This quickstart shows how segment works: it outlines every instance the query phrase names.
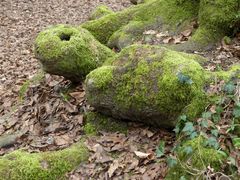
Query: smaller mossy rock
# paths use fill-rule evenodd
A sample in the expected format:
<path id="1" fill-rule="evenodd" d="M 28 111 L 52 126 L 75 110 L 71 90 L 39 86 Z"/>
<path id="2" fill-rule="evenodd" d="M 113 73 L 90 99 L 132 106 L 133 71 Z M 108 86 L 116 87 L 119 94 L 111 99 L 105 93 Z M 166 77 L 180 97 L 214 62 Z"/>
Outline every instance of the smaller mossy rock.
<path id="1" fill-rule="evenodd" d="M 48 180 L 65 179 L 65 173 L 69 172 L 78 166 L 82 162 L 87 160 L 88 156 L 88 149 L 84 146 L 82 141 L 66 149 L 58 151 L 50 152 L 34 153 L 30 153 L 19 150 L 13 152 L 0 158 L 0 179 L 3 180 L 9 179 L 10 180 Z"/>
<path id="2" fill-rule="evenodd" d="M 90 13 L 89 20 L 95 20 L 100 18 L 106 15 L 113 13 L 113 11 L 108 7 L 104 5 L 102 5 L 98 6 L 91 14 Z"/>
<path id="3" fill-rule="evenodd" d="M 114 132 L 127 133 L 128 127 L 127 122 L 122 121 L 118 121 L 112 118 L 101 114 L 96 112 L 87 112 L 85 116 L 85 121 L 84 130 L 87 135 L 97 135 L 99 131 L 112 132 Z"/>
<path id="4" fill-rule="evenodd" d="M 177 164 L 170 168 L 167 175 L 165 179 L 168 180 L 184 178 L 187 179 L 203 179 L 205 174 L 203 173 L 206 172 L 208 167 L 209 167 L 213 168 L 215 172 L 218 172 L 221 168 L 221 166 L 224 160 L 226 160 L 226 156 L 214 149 L 205 146 L 205 142 L 206 140 L 204 137 L 200 136 L 199 137 L 186 141 L 177 151 Z"/>
<path id="5" fill-rule="evenodd" d="M 198 56 L 172 51 L 162 47 L 145 45 L 133 45 L 122 50 L 115 58 L 109 59 L 105 65 L 91 72 L 87 77 L 85 82 L 87 99 L 89 104 L 96 108 L 96 110 L 104 114 L 110 115 L 115 118 L 126 119 L 135 121 L 139 121 L 156 126 L 171 127 L 175 127 L 178 116 L 182 113 L 186 113 L 190 117 L 194 117 L 203 110 L 207 102 L 203 89 L 205 84 L 205 73 L 202 67 L 196 60 L 202 61 Z"/>
<path id="6" fill-rule="evenodd" d="M 151 23 L 153 25 L 160 27 L 158 30 L 160 29 L 163 31 L 169 30 L 167 31 L 181 32 L 182 28 L 186 25 L 186 22 L 188 22 L 197 16 L 198 8 L 198 3 L 194 1 L 187 1 L 179 4 L 177 0 L 171 0 L 173 1 L 165 0 L 148 0 L 144 2 L 146 3 L 139 4 L 135 6 L 132 6 L 121 11 L 120 12 L 112 13 L 101 18 L 83 23 L 81 26 L 82 27 L 90 31 L 94 36 L 98 40 L 103 44 L 107 44 L 111 36 L 116 32 L 121 30 L 124 26 L 128 27 L 129 22 L 131 25 L 132 21 L 136 21 L 141 22 L 147 26 Z M 115 36 L 115 40 L 118 37 L 122 36 Z"/>
<path id="7" fill-rule="evenodd" d="M 49 28 L 41 32 L 38 36 L 35 43 L 35 54 L 42 64 L 45 71 L 51 74 L 60 75 L 66 77 L 66 78 L 76 82 L 83 80 L 88 73 L 94 69 L 102 65 L 105 60 L 110 57 L 114 56 L 114 52 L 105 46 L 100 43 L 86 30 L 82 28 L 76 28 L 66 25 L 58 25 Z"/>

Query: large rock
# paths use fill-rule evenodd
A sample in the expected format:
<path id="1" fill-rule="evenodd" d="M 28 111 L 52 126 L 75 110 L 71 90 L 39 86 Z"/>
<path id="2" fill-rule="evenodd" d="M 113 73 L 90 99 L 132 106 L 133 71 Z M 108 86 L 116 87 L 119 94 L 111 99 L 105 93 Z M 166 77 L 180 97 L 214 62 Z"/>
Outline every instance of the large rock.
<path id="1" fill-rule="evenodd" d="M 82 28 L 75 28 L 68 25 L 58 25 L 49 28 L 41 32 L 38 36 L 35 43 L 35 52 L 36 56 L 42 64 L 45 71 L 49 73 L 63 76 L 73 81 L 79 81 L 85 79 L 85 76 L 91 71 L 102 65 L 105 60 L 110 57 L 115 53 L 105 46 L 100 43 L 86 30 Z"/>
<path id="2" fill-rule="evenodd" d="M 110 59 L 101 67 L 91 72 L 87 77 L 85 82 L 86 86 L 86 92 L 88 103 L 104 114 L 110 115 L 116 118 L 126 119 L 143 122 L 157 126 L 174 127 L 178 117 L 182 113 L 188 113 L 189 117 L 194 117 L 203 110 L 205 104 L 207 103 L 203 89 L 206 81 L 205 72 L 201 66 L 197 61 L 203 60 L 198 56 L 172 51 L 162 47 L 142 45 L 134 45 L 124 49 L 116 58 Z"/>

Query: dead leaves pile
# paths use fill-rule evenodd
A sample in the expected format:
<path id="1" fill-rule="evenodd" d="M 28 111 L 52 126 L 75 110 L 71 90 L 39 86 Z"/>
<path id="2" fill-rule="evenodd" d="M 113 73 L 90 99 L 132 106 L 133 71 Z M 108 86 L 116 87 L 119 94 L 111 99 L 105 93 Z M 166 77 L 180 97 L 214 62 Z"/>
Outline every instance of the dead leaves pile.
<path id="1" fill-rule="evenodd" d="M 197 21 L 196 23 L 195 21 L 191 23 L 188 28 L 178 34 L 173 34 L 167 31 L 164 32 L 155 30 L 148 30 L 144 32 L 143 33 L 143 38 L 141 42 L 143 44 L 159 45 L 160 44 L 181 44 L 186 42 L 191 37 L 193 30 L 197 28 L 198 26 Z"/>
<path id="2" fill-rule="evenodd" d="M 174 139 L 173 135 L 165 130 L 151 130 L 143 126 L 137 125 L 139 127 L 133 127 L 129 129 L 127 135 L 119 133 L 112 133 L 100 132 L 102 136 L 96 137 L 88 138 L 86 144 L 88 148 L 92 153 L 89 159 L 89 163 L 80 165 L 80 167 L 72 172 L 68 174 L 68 178 L 72 180 L 82 179 L 86 178 L 99 179 L 163 179 L 167 172 L 167 165 L 164 157 L 158 159 L 155 152 L 159 142 L 161 140 L 168 142 L 165 151 L 166 154 L 169 154 Z"/>
<path id="3" fill-rule="evenodd" d="M 64 92 L 69 85 L 69 81 L 64 81 L 62 77 L 51 76 L 46 74 L 43 81 L 38 84 L 30 86 L 23 103 L 13 113 L 1 118 L 0 133 L 1 136 L 0 141 L 1 154 L 3 154 L 14 149 L 22 147 L 31 151 L 41 151 L 54 150 L 64 148 L 79 140 L 82 133 L 83 117 L 83 112 L 86 111 L 85 102 L 84 98 L 85 94 L 81 86 L 76 87 L 73 92 L 70 92 L 68 96 Z M 3 148 L 11 146 L 11 148 Z"/>
<path id="4" fill-rule="evenodd" d="M 208 58 L 209 61 L 206 63 L 205 68 L 211 71 L 214 71 L 219 69 L 220 68 L 225 70 L 229 68 L 231 65 L 240 63 L 240 33 L 238 33 L 234 38 L 226 40 L 226 37 L 222 39 L 222 40 L 218 47 L 212 51 L 201 53 L 200 54 Z"/>

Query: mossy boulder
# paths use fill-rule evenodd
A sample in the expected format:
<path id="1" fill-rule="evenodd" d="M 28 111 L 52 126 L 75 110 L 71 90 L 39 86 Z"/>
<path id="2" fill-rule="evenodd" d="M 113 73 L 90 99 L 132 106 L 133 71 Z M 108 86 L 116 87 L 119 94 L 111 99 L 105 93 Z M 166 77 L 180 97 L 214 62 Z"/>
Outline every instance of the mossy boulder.
<path id="1" fill-rule="evenodd" d="M 0 158 L 0 179 L 4 180 L 8 179 L 13 180 L 48 180 L 65 179 L 64 175 L 78 166 L 82 162 L 87 160 L 88 156 L 88 152 L 87 148 L 83 144 L 83 142 L 80 142 L 66 149 L 58 151 L 51 152 L 31 153 L 26 152 L 19 150 L 13 152 Z"/>
<path id="2" fill-rule="evenodd" d="M 133 44 L 144 31 L 150 29 L 154 29 L 164 31 L 168 30 L 172 35 L 177 34 L 183 30 L 189 28 L 189 22 L 197 19 L 199 26 L 196 31 L 193 32 L 193 36 L 185 45 L 174 45 L 173 48 L 184 51 L 190 51 L 209 48 L 217 41 L 226 35 L 231 34 L 237 29 L 240 21 L 239 16 L 239 0 L 172 0 L 147 0 L 145 3 L 130 7 L 122 11 L 105 16 L 96 20 L 83 23 L 81 26 L 87 29 L 102 43 L 118 47 L 120 41 L 121 48 L 126 47 L 129 43 Z M 139 33 L 126 33 L 126 29 L 133 21 L 137 21 L 142 24 L 140 28 L 134 30 Z M 126 43 L 121 43 L 124 34 L 124 40 Z M 134 1 L 136 5 L 138 1 Z"/>
<path id="3" fill-rule="evenodd" d="M 45 71 L 49 73 L 63 76 L 73 81 L 77 82 L 84 79 L 89 72 L 102 65 L 105 60 L 110 57 L 114 56 L 114 52 L 105 46 L 100 43 L 86 30 L 82 28 L 78 28 L 72 27 L 68 25 L 58 25 L 49 28 L 41 32 L 38 36 L 35 43 L 35 54 L 42 64 Z"/>
<path id="4" fill-rule="evenodd" d="M 171 1 L 163 0 L 165 1 L 153 0 L 149 0 L 145 3 L 130 7 L 122 11 L 110 14 L 99 19 L 93 21 L 89 21 L 84 23 L 80 26 L 89 30 L 102 44 L 107 44 L 109 40 L 114 33 L 118 31 L 125 31 L 125 26 L 132 23 L 132 21 L 136 21 L 141 22 L 142 26 L 138 31 L 139 32 L 135 35 L 138 36 L 143 33 L 142 32 L 150 27 L 149 24 L 151 24 L 153 29 L 155 27 L 164 31 L 168 30 L 173 32 L 177 32 L 181 30 L 186 24 L 188 22 L 192 19 L 197 16 L 198 8 L 198 3 L 194 1 L 187 1 L 180 4 L 175 0 Z"/>
<path id="5" fill-rule="evenodd" d="M 221 166 L 226 159 L 225 155 L 219 151 L 205 146 L 205 142 L 206 140 L 204 137 L 200 136 L 199 137 L 186 141 L 177 151 L 177 164 L 170 168 L 167 175 L 166 180 L 179 179 L 183 178 L 186 179 L 201 179 L 205 177 L 205 173 L 208 169 L 208 167 L 214 168 L 214 172 L 218 172 L 221 168 Z"/>
<path id="6" fill-rule="evenodd" d="M 96 108 L 96 110 L 104 114 L 110 115 L 116 118 L 138 121 L 157 126 L 174 127 L 178 116 L 182 113 L 187 113 L 191 117 L 195 117 L 198 113 L 202 111 L 207 102 L 203 89 L 205 84 L 205 72 L 198 62 L 203 60 L 198 56 L 172 51 L 162 47 L 143 45 L 134 45 L 124 49 L 114 58 L 108 60 L 105 65 L 91 72 L 87 77 L 85 82 L 87 99 L 89 104 Z"/>

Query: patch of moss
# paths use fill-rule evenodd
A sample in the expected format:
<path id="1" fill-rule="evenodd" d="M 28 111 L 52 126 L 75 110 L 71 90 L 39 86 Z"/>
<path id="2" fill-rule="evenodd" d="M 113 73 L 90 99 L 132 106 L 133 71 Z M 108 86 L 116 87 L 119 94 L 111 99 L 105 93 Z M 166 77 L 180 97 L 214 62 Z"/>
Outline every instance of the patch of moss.
<path id="1" fill-rule="evenodd" d="M 38 83 L 43 79 L 44 75 L 44 74 L 42 71 L 40 72 L 35 75 L 34 76 L 34 77 L 30 79 L 25 82 L 24 82 L 19 91 L 19 96 L 20 100 L 22 100 L 28 90 L 30 85 L 33 85 Z"/>
<path id="2" fill-rule="evenodd" d="M 114 13 L 113 12 L 111 9 L 104 5 L 101 5 L 97 7 L 90 15 L 89 19 L 91 20 L 95 20 L 100 18 L 106 15 Z"/>
<path id="3" fill-rule="evenodd" d="M 127 123 L 122 121 L 118 121 L 110 117 L 94 112 L 88 112 L 85 117 L 86 117 L 86 123 L 84 127 L 84 130 L 87 135 L 97 135 L 99 131 L 114 132 L 115 132 L 127 133 L 128 128 Z"/>
<path id="4" fill-rule="evenodd" d="M 76 28 L 66 25 L 58 25 L 49 28 L 41 32 L 38 36 L 35 43 L 35 52 L 36 56 L 42 64 L 45 71 L 49 73 L 63 76 L 73 81 L 79 82 L 84 79 L 87 74 L 94 69 L 102 65 L 102 64 L 108 57 L 114 56 L 114 52 L 100 43 L 86 30 L 82 28 Z"/>
<path id="5" fill-rule="evenodd" d="M 48 180 L 65 179 L 64 174 L 72 170 L 88 158 L 88 152 L 87 148 L 83 144 L 83 142 L 80 142 L 66 149 L 54 152 L 31 153 L 32 154 L 19 150 L 13 152 L 0 158 L 0 179 L 23 180 Z"/>
<path id="6" fill-rule="evenodd" d="M 113 72 L 114 68 L 113 66 L 103 66 L 99 68 L 98 71 L 93 70 L 93 71 L 90 72 L 86 78 L 87 79 L 86 81 L 88 82 L 88 86 L 93 86 L 98 88 L 104 90 L 104 89 L 108 83 L 112 80 L 113 76 Z"/>
<path id="7" fill-rule="evenodd" d="M 177 151 L 177 154 L 178 160 L 176 165 L 170 168 L 166 178 L 165 177 L 166 180 L 179 179 L 182 177 L 185 177 L 185 179 L 196 179 L 203 178 L 204 176 L 204 172 L 207 170 L 208 166 L 215 169 L 214 170 L 216 173 L 221 167 L 222 162 L 227 158 L 221 153 L 214 149 L 209 148 L 204 146 L 204 141 L 206 141 L 206 139 L 201 136 L 200 136 L 196 138 L 195 139 L 186 141 Z M 185 147 L 193 149 L 192 150 L 189 154 L 185 149 L 187 148 Z"/>

